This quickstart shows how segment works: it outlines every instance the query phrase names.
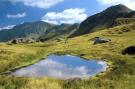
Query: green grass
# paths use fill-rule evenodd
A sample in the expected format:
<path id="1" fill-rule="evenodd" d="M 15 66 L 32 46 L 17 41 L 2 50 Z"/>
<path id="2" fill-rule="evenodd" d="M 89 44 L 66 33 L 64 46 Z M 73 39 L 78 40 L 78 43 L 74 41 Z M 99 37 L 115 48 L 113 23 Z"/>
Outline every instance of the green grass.
<path id="1" fill-rule="evenodd" d="M 0 73 L 3 73 L 9 71 L 13 69 L 32 64 L 40 60 L 50 54 L 68 54 L 80 56 L 83 54 L 85 55 L 81 56 L 87 59 L 87 60 L 92 59 L 102 60 L 105 59 L 110 63 L 111 63 L 111 67 L 104 73 L 101 73 L 91 78 L 84 80 L 61 80 L 49 78 L 28 78 L 16 77 L 5 75 L 0 74 L 0 89 L 39 89 L 37 88 L 44 89 L 134 89 L 135 87 L 135 56 L 123 55 L 121 53 L 123 49 L 131 45 L 135 45 L 135 34 L 134 23 L 132 23 L 133 24 L 119 26 L 109 29 L 104 30 L 90 34 L 85 35 L 78 37 L 66 40 L 62 40 L 59 42 L 47 42 L 43 43 L 21 44 L 13 44 L 1 43 L 0 46 Z M 112 41 L 108 43 L 102 44 L 93 45 L 93 42 L 88 40 L 90 39 L 97 36 L 99 37 L 103 37 L 111 39 Z M 125 29 L 129 29 L 126 32 Z"/>

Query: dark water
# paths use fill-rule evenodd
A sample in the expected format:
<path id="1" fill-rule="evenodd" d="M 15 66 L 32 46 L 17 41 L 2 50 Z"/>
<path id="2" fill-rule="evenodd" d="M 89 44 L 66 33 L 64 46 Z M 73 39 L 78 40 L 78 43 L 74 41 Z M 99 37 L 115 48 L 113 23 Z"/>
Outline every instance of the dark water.
<path id="1" fill-rule="evenodd" d="M 102 61 L 91 60 L 89 61 L 83 59 L 79 57 L 67 55 L 59 56 L 55 55 L 51 55 L 46 58 L 46 59 L 39 62 L 35 64 L 19 69 L 14 72 L 13 72 L 10 74 L 15 76 L 30 77 L 44 77 L 44 76 L 56 78 L 61 79 L 78 78 L 87 78 L 97 74 L 98 73 L 106 70 L 107 66 L 106 62 Z"/>

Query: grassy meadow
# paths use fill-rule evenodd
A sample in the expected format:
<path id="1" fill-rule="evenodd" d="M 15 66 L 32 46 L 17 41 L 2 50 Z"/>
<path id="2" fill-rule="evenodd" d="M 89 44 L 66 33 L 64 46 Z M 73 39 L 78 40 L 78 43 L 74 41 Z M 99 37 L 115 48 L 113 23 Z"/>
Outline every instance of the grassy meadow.
<path id="1" fill-rule="evenodd" d="M 135 23 L 130 23 L 132 24 L 123 25 L 108 29 L 85 35 L 74 38 L 59 41 L 50 41 L 42 43 L 20 44 L 0 43 L 0 89 L 53 89 L 134 89 L 135 87 L 135 55 L 129 56 L 131 55 L 122 55 L 122 50 L 127 47 L 135 44 Z M 16 77 L 5 74 L 5 72 L 7 72 L 11 70 L 35 63 L 50 54 L 68 54 L 80 56 L 87 59 L 105 60 L 110 64 L 110 68 L 108 68 L 106 72 L 98 74 L 97 75 L 85 80 L 79 79 L 81 80 L 61 80 L 50 78 L 45 77 L 43 78 L 30 78 Z M 111 42 L 103 44 L 101 44 L 93 45 L 93 43 L 90 39 L 96 37 L 102 37 L 111 39 Z"/>

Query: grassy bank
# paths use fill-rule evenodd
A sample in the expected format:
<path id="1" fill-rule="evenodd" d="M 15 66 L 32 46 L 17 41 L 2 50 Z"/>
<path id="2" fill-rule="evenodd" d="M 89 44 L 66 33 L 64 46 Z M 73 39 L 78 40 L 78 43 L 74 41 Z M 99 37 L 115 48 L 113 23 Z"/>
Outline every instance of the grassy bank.
<path id="1" fill-rule="evenodd" d="M 56 53 L 59 54 L 68 54 L 81 56 L 87 59 L 95 59 L 100 60 L 107 59 L 105 60 L 111 62 L 112 66 L 106 73 L 100 74 L 96 76 L 86 80 L 60 80 L 48 78 L 29 78 L 15 77 L 4 75 L 0 75 L 0 89 L 39 89 L 37 88 L 44 89 L 134 89 L 135 87 L 135 69 L 134 71 L 135 65 L 135 56 L 123 55 L 121 53 L 123 49 L 131 45 L 135 45 L 135 32 L 133 28 L 135 24 L 131 24 L 129 25 L 125 25 L 112 28 L 108 30 L 104 30 L 90 34 L 89 34 L 71 39 L 65 40 L 58 42 L 33 43 L 31 44 L 13 44 L 1 43 L 0 46 L 0 73 L 2 73 L 10 70 L 16 68 L 20 68 L 18 67 L 24 66 L 35 63 L 36 62 L 50 54 Z M 93 45 L 93 42 L 88 40 L 90 39 L 97 36 L 111 39 L 111 42 L 103 44 L 101 44 Z M 124 29 L 128 29 L 130 31 L 125 31 Z"/>

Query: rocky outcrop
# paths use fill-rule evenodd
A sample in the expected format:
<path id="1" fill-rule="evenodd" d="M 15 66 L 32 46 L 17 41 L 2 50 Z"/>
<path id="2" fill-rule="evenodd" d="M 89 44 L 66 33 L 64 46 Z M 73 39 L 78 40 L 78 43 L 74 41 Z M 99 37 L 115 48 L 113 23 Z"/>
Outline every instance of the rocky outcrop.
<path id="1" fill-rule="evenodd" d="M 104 38 L 96 37 L 89 40 L 94 41 L 94 44 L 98 44 L 110 42 L 112 40 L 110 39 Z"/>
<path id="2" fill-rule="evenodd" d="M 130 46 L 126 48 L 125 48 L 122 52 L 123 55 L 127 54 L 131 55 L 135 55 L 135 46 Z"/>
<path id="3" fill-rule="evenodd" d="M 31 43 L 35 42 L 35 41 L 31 39 L 27 39 L 19 38 L 17 39 L 11 40 L 10 44 L 11 43 L 13 44 L 26 43 Z"/>

